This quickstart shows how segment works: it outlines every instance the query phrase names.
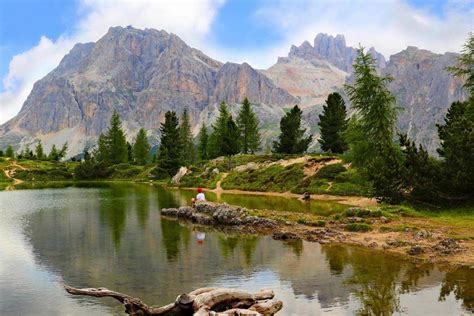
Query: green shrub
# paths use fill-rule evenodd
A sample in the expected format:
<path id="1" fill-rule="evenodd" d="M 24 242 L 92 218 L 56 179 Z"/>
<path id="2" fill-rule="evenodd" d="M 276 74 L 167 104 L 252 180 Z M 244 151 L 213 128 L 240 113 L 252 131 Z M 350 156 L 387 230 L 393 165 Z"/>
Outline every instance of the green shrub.
<path id="1" fill-rule="evenodd" d="M 367 232 L 371 230 L 372 230 L 372 226 L 368 224 L 364 223 L 350 223 L 345 225 L 345 230 L 352 232 Z"/>
<path id="2" fill-rule="evenodd" d="M 158 180 L 162 180 L 171 178 L 171 176 L 168 172 L 168 171 L 162 168 L 158 167 L 156 167 L 151 173 L 154 177 L 154 178 Z"/>
<path id="3" fill-rule="evenodd" d="M 107 178 L 111 175 L 112 171 L 111 169 L 102 163 L 98 163 L 91 161 L 84 161 L 78 165 L 75 169 L 74 173 L 76 179 L 82 180 L 86 180 L 101 179 Z"/>
<path id="4" fill-rule="evenodd" d="M 347 170 L 341 163 L 334 163 L 336 164 L 331 164 L 323 166 L 315 175 L 317 178 L 321 178 L 328 179 L 332 180 L 336 178 L 336 176 Z"/>
<path id="5" fill-rule="evenodd" d="M 348 217 L 357 217 L 366 218 L 373 217 L 371 218 L 380 217 L 383 215 L 381 210 L 374 210 L 374 211 L 367 209 L 355 207 L 352 207 L 347 210 L 346 211 L 345 215 Z"/>

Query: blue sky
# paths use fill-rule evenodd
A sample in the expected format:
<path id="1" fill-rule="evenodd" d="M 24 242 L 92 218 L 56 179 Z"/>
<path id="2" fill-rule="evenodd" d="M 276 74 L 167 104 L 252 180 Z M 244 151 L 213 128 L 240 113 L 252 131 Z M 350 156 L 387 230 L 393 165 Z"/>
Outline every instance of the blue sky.
<path id="1" fill-rule="evenodd" d="M 268 67 L 275 62 L 278 56 L 286 55 L 292 43 L 298 45 L 305 40 L 312 41 L 316 34 L 320 32 L 332 34 L 343 33 L 349 45 L 373 46 L 387 56 L 403 49 L 409 44 L 437 52 L 456 51 L 473 28 L 474 0 L 358 0 L 354 1 L 332 0 L 194 0 L 138 0 L 132 1 L 90 0 L 0 0 L 0 107 L 0 124 L 18 112 L 33 83 L 55 67 L 63 55 L 67 53 L 75 42 L 95 41 L 106 32 L 108 27 L 118 25 L 164 29 L 176 33 L 191 45 L 222 61 L 247 62 L 259 68 Z"/>

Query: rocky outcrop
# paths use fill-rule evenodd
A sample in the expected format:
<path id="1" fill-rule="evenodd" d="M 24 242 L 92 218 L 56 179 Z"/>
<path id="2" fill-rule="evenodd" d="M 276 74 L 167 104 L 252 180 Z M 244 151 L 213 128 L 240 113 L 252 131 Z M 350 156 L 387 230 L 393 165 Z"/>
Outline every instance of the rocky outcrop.
<path id="1" fill-rule="evenodd" d="M 198 202 L 194 208 L 192 207 L 168 208 L 162 209 L 160 214 L 167 216 L 187 219 L 199 224 L 208 225 L 214 225 L 216 224 L 230 226 L 244 226 L 253 229 L 268 229 L 275 228 L 278 224 L 274 221 L 249 215 L 247 209 L 235 206 L 231 206 L 226 204 L 216 204 L 208 202 Z"/>
<path id="2" fill-rule="evenodd" d="M 292 95 L 300 99 L 300 104 L 305 109 L 316 105 L 319 109 L 329 94 L 333 92 L 342 90 L 345 81 L 348 74 L 325 60 L 315 57 L 311 59 L 307 59 L 294 56 L 289 57 L 280 57 L 277 63 L 263 73 L 271 79 L 275 84 L 287 91 Z"/>
<path id="3" fill-rule="evenodd" d="M 393 81 L 388 86 L 397 99 L 397 104 L 401 109 L 398 115 L 398 129 L 402 132 L 408 134 L 409 138 L 424 146 L 430 153 L 434 154 L 439 145 L 436 124 L 443 123 L 447 110 L 453 101 L 464 99 L 465 95 L 462 87 L 463 81 L 454 77 L 446 71 L 447 67 L 454 64 L 458 55 L 453 53 L 437 54 L 414 47 L 408 47 L 407 49 L 391 56 L 387 66 L 383 71 L 393 77 Z"/>
<path id="4" fill-rule="evenodd" d="M 442 123 L 448 108 L 453 101 L 462 100 L 465 96 L 462 87 L 462 81 L 452 76 L 446 71 L 447 67 L 453 65 L 458 55 L 454 53 L 437 54 L 411 46 L 404 50 L 391 56 L 387 63 L 382 54 L 378 53 L 373 47 L 368 50 L 376 59 L 378 72 L 392 76 L 394 80 L 390 83 L 389 88 L 396 98 L 397 105 L 400 109 L 397 126 L 399 132 L 405 133 L 418 144 L 422 144 L 434 156 L 439 145 L 439 140 L 437 136 L 436 124 Z M 305 110 L 304 118 L 310 127 L 317 126 L 322 105 L 328 94 L 335 91 L 341 92 L 344 96 L 343 84 L 353 82 L 352 65 L 356 56 L 356 48 L 348 47 L 343 36 L 339 34 L 335 37 L 324 34 L 318 34 L 314 41 L 314 47 L 307 41 L 298 47 L 292 46 L 287 57 L 280 57 L 277 63 L 265 72 L 276 84 L 300 99 Z M 312 133 L 317 133 L 317 129 L 312 129 Z"/>
<path id="5" fill-rule="evenodd" d="M 346 43 L 344 35 L 339 34 L 334 37 L 326 34 L 320 33 L 314 38 L 314 47 L 307 41 L 303 42 L 299 47 L 293 45 L 290 50 L 288 57 L 298 57 L 306 60 L 319 59 L 325 60 L 346 72 L 351 73 L 353 69 L 352 66 L 356 57 L 357 53 L 356 49 L 346 45 Z M 372 47 L 369 50 L 376 60 L 379 68 L 385 68 L 385 60 L 384 56 Z"/>

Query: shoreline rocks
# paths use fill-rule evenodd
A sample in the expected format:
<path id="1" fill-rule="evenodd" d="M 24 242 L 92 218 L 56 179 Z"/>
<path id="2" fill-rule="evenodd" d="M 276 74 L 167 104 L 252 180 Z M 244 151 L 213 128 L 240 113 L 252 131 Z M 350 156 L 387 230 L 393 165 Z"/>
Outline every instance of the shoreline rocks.
<path id="1" fill-rule="evenodd" d="M 195 207 L 195 208 L 187 206 L 176 208 L 166 208 L 161 210 L 161 214 L 166 216 L 186 219 L 198 224 L 207 225 L 212 225 L 241 226 L 247 226 L 259 229 L 272 229 L 278 226 L 277 222 L 272 220 L 249 215 L 247 209 L 239 207 L 231 206 L 227 204 L 218 204 L 207 202 L 200 202 Z"/>

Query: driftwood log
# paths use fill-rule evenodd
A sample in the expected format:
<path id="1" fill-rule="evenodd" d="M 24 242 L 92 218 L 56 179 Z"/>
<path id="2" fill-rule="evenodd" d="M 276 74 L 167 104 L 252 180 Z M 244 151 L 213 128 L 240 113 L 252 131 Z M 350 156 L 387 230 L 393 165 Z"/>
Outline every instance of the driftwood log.
<path id="1" fill-rule="evenodd" d="M 273 315 L 279 311 L 284 304 L 278 300 L 273 300 L 275 293 L 271 290 L 265 290 L 252 294 L 241 290 L 220 288 L 201 288 L 193 291 L 187 294 L 182 294 L 177 297 L 174 303 L 159 307 L 148 306 L 139 299 L 128 295 L 102 288 L 76 288 L 68 286 L 64 286 L 67 292 L 74 295 L 84 295 L 98 297 L 113 297 L 124 305 L 126 314 L 139 316 L 152 315 L 180 316 L 193 315 L 197 316 L 224 315 Z"/>

